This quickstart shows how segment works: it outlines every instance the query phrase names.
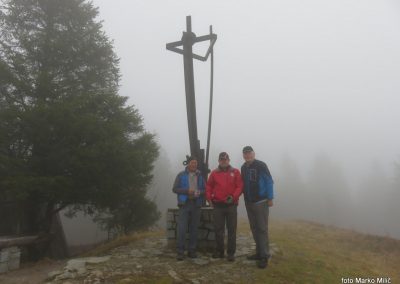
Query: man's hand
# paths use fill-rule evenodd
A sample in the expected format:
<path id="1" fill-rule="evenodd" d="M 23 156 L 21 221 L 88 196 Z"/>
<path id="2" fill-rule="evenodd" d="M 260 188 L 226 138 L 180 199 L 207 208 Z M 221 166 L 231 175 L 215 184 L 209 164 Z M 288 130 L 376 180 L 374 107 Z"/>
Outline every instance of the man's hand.
<path id="1" fill-rule="evenodd" d="M 189 188 L 188 191 L 188 195 L 190 196 L 194 196 L 195 190 L 191 188 Z"/>
<path id="2" fill-rule="evenodd" d="M 272 200 L 268 200 L 267 203 L 268 207 L 272 207 L 273 205 L 273 200 L 271 199 Z"/>
<path id="3" fill-rule="evenodd" d="M 209 200 L 207 200 L 208 203 L 211 208 L 215 207 L 213 206 L 213 202 Z"/>
<path id="4" fill-rule="evenodd" d="M 232 204 L 233 202 L 233 197 L 234 196 L 231 195 L 227 196 L 226 201 L 227 204 Z"/>

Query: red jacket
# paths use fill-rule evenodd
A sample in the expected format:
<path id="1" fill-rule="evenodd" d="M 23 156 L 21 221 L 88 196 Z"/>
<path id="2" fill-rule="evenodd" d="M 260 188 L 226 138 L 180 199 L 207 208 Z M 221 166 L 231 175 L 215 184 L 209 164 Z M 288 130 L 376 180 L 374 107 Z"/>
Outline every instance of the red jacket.
<path id="1" fill-rule="evenodd" d="M 208 179 L 206 187 L 206 198 L 209 202 L 218 203 L 225 203 L 228 196 L 232 195 L 235 204 L 238 204 L 238 201 L 243 189 L 243 183 L 241 175 L 239 170 L 232 167 L 230 167 L 225 170 L 218 168 L 212 171 Z"/>

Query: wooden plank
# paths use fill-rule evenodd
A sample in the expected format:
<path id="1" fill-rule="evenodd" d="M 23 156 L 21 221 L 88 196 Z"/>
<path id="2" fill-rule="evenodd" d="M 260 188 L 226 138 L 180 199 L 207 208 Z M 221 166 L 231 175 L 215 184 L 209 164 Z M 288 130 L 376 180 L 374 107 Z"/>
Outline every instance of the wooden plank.
<path id="1" fill-rule="evenodd" d="M 34 235 L 30 236 L 0 236 L 0 249 L 13 246 L 19 246 L 28 245 L 34 243 L 38 238 L 38 236 L 37 235 Z"/>

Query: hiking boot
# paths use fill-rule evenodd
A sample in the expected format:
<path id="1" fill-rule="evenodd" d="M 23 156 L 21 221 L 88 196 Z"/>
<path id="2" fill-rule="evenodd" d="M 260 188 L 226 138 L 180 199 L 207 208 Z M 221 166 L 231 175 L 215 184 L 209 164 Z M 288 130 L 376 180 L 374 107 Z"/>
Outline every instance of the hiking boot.
<path id="1" fill-rule="evenodd" d="M 194 251 L 189 251 L 188 253 L 188 257 L 191 258 L 197 258 L 197 253 Z"/>
<path id="2" fill-rule="evenodd" d="M 215 252 L 212 254 L 212 258 L 224 258 L 224 253 L 222 252 Z"/>
<path id="3" fill-rule="evenodd" d="M 263 269 L 267 267 L 268 263 L 268 262 L 267 258 L 260 258 L 257 262 L 257 267 Z"/>
<path id="4" fill-rule="evenodd" d="M 227 258 L 228 261 L 233 262 L 235 259 L 234 255 L 228 255 Z"/>
<path id="5" fill-rule="evenodd" d="M 258 254 L 253 254 L 255 255 L 249 255 L 247 256 L 247 260 L 259 260 L 260 258 Z"/>
<path id="6" fill-rule="evenodd" d="M 182 253 L 178 253 L 176 257 L 177 260 L 180 261 L 184 260 L 184 254 Z"/>

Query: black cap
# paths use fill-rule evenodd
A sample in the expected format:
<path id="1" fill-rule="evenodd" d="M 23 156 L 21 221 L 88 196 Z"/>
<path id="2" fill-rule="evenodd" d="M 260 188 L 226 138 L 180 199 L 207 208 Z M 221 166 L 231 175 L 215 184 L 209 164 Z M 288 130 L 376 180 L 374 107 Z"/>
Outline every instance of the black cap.
<path id="1" fill-rule="evenodd" d="M 189 161 L 196 160 L 197 162 L 197 158 L 194 156 L 192 156 L 186 155 L 186 160 L 182 162 L 184 163 L 181 163 L 185 166 L 186 166 L 191 162 Z"/>
<path id="2" fill-rule="evenodd" d="M 219 160 L 228 159 L 229 159 L 229 155 L 225 152 L 221 152 L 219 155 Z"/>
<path id="3" fill-rule="evenodd" d="M 252 147 L 250 146 L 245 146 L 242 151 L 243 153 L 250 152 L 254 151 Z"/>
<path id="4" fill-rule="evenodd" d="M 194 156 L 190 156 L 188 157 L 187 158 L 187 162 L 189 162 L 193 160 L 196 160 L 197 162 L 197 158 Z"/>

